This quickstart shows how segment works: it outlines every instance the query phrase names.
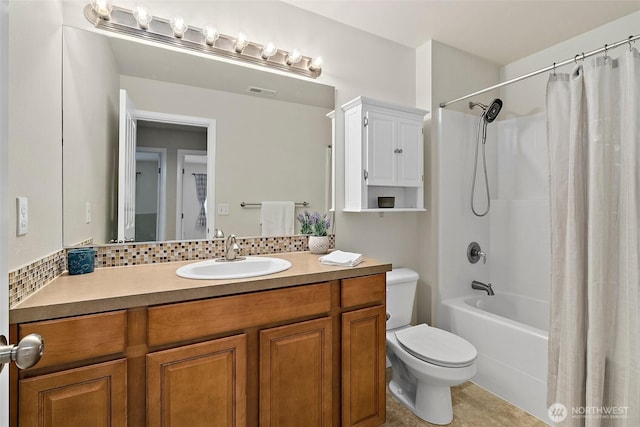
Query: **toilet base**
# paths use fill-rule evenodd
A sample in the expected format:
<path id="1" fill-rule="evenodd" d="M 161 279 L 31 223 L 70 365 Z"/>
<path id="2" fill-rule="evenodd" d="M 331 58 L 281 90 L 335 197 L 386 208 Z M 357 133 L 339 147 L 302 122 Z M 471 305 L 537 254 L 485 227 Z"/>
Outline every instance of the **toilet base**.
<path id="1" fill-rule="evenodd" d="M 430 423 L 440 425 L 446 425 L 452 422 L 453 418 L 452 404 L 450 387 L 446 386 L 432 386 L 422 383 L 418 383 L 415 392 L 415 401 L 412 400 L 411 393 L 406 393 L 393 379 L 388 385 L 393 396 L 420 418 Z"/>

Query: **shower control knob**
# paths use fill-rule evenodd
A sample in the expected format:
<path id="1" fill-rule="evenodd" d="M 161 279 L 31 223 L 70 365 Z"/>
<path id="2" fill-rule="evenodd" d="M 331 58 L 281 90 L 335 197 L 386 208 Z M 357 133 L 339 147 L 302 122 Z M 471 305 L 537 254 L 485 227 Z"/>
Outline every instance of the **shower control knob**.
<path id="1" fill-rule="evenodd" d="M 482 258 L 484 264 L 486 264 L 486 253 L 482 251 L 480 245 L 476 242 L 472 242 L 468 245 L 467 252 L 467 257 L 470 263 L 475 264 Z"/>

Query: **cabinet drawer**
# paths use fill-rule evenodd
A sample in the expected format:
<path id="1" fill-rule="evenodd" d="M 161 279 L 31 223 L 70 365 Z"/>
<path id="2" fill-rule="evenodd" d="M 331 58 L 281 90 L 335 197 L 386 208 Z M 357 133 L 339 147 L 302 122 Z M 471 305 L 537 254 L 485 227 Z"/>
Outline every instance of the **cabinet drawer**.
<path id="1" fill-rule="evenodd" d="M 331 307 L 330 292 L 330 283 L 324 283 L 210 299 L 148 308 L 148 345 L 154 346 L 190 340 L 226 332 L 237 331 L 251 327 L 316 315 L 329 312 Z"/>
<path id="2" fill-rule="evenodd" d="M 23 324 L 19 325 L 19 334 L 21 338 L 33 332 L 42 336 L 45 344 L 45 350 L 41 360 L 34 368 L 39 368 L 89 359 L 102 356 L 124 353 L 126 345 L 126 311 L 120 311 Z"/>
<path id="3" fill-rule="evenodd" d="M 380 274 L 376 275 L 368 276 L 346 279 L 343 279 L 341 285 L 341 307 L 352 307 L 366 304 L 379 303 L 384 304 L 386 296 L 386 278 L 385 274 Z"/>

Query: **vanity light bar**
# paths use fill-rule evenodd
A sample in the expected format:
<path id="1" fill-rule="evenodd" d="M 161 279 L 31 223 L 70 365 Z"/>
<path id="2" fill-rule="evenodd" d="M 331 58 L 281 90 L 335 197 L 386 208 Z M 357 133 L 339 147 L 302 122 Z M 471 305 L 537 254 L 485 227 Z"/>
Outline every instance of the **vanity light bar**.
<path id="1" fill-rule="evenodd" d="M 314 59 L 301 55 L 296 49 L 291 53 L 275 48 L 270 43 L 266 46 L 253 42 L 244 40 L 240 41 L 244 46 L 239 49 L 238 37 L 221 34 L 211 43 L 211 38 L 207 40 L 202 28 L 187 25 L 185 32 L 175 31 L 175 23 L 163 18 L 154 16 L 147 24 L 145 28 L 139 24 L 134 15 L 133 11 L 112 5 L 108 15 L 98 13 L 89 3 L 84 9 L 85 16 L 96 28 L 128 35 L 172 46 L 233 59 L 298 74 L 315 79 L 320 76 L 322 70 L 319 66 L 318 58 Z"/>

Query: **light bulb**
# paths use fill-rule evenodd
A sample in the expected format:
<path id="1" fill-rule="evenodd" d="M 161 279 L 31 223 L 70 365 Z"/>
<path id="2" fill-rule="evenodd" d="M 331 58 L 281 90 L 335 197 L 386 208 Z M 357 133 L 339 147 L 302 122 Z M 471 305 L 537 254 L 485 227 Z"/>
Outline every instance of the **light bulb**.
<path id="1" fill-rule="evenodd" d="M 112 5 L 110 0 L 92 0 L 91 5 L 92 9 L 102 18 L 108 20 L 110 19 L 110 14 L 112 9 Z"/>
<path id="2" fill-rule="evenodd" d="M 177 16 L 170 20 L 170 25 L 173 31 L 175 37 L 180 38 L 182 38 L 188 27 L 184 20 L 181 16 Z"/>
<path id="3" fill-rule="evenodd" d="M 286 59 L 286 61 L 288 65 L 292 65 L 298 62 L 302 59 L 302 54 L 296 49 L 295 49 L 290 53 L 289 53 Z"/>
<path id="4" fill-rule="evenodd" d="M 244 48 L 245 47 L 246 47 L 248 43 L 246 35 L 244 33 L 240 32 L 237 38 L 235 43 L 234 48 L 236 52 L 241 53 Z"/>
<path id="5" fill-rule="evenodd" d="M 214 26 L 210 25 L 206 25 L 202 30 L 202 33 L 205 39 L 205 43 L 210 46 L 213 46 L 215 42 L 219 37 L 219 34 L 217 30 Z"/>
<path id="6" fill-rule="evenodd" d="M 320 70 L 322 66 L 323 61 L 322 57 L 318 56 L 312 60 L 309 66 L 309 70 L 314 71 Z"/>
<path id="7" fill-rule="evenodd" d="M 133 11 L 133 16 L 136 20 L 140 28 L 144 29 L 148 29 L 149 25 L 152 20 L 152 15 L 146 7 L 137 5 Z"/>
<path id="8" fill-rule="evenodd" d="M 272 56 L 277 52 L 277 50 L 274 44 L 270 42 L 265 46 L 263 47 L 261 55 L 263 59 L 267 59 Z"/>

